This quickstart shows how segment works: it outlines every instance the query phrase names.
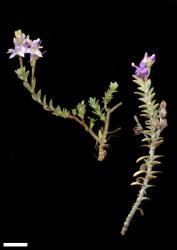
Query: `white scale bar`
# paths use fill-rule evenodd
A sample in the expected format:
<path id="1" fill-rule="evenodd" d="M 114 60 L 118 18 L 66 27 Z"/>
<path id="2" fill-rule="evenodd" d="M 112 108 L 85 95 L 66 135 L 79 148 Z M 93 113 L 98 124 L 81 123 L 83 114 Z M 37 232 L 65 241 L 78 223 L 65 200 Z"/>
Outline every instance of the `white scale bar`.
<path id="1" fill-rule="evenodd" d="M 3 247 L 27 247 L 28 245 L 28 243 L 3 243 Z"/>

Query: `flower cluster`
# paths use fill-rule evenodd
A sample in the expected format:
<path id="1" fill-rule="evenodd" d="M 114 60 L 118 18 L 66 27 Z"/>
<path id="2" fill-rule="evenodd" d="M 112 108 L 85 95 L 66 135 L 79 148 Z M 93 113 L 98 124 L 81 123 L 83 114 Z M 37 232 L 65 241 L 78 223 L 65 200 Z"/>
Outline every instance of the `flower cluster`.
<path id="1" fill-rule="evenodd" d="M 41 40 L 39 38 L 35 40 L 30 40 L 29 35 L 27 36 L 20 30 L 16 31 L 15 32 L 15 36 L 13 40 L 14 46 L 14 48 L 9 49 L 7 53 L 11 53 L 10 58 L 14 58 L 15 56 L 24 57 L 26 53 L 27 54 L 30 54 L 30 61 L 38 59 L 40 57 L 42 57 L 42 54 L 40 50 L 43 47 L 39 44 L 41 44 Z"/>
<path id="2" fill-rule="evenodd" d="M 140 66 L 136 66 L 133 62 L 132 65 L 132 66 L 136 68 L 135 75 L 136 73 L 136 76 L 143 79 L 143 78 L 147 78 L 150 74 L 150 69 L 151 67 L 155 61 L 155 54 L 151 55 L 153 56 L 148 56 L 148 53 L 146 52 L 143 59 L 141 61 L 139 65 Z"/>

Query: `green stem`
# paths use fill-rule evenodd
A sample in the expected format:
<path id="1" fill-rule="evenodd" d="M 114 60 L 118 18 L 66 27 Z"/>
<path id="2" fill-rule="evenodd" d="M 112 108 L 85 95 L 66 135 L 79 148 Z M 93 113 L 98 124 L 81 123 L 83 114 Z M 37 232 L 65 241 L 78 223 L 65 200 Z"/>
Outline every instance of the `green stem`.
<path id="1" fill-rule="evenodd" d="M 106 103 L 104 103 L 104 108 L 106 112 L 105 124 L 104 125 L 103 133 L 99 147 L 99 149 L 98 160 L 100 161 L 104 160 L 105 157 L 107 153 L 106 151 L 107 143 L 106 145 L 107 141 L 107 137 L 109 133 L 109 129 L 110 119 L 111 113 L 115 111 L 118 107 L 122 105 L 121 101 L 120 103 L 116 104 L 113 108 L 110 109 L 108 108 Z"/>
<path id="2" fill-rule="evenodd" d="M 69 115 L 69 117 L 67 118 L 69 118 L 76 121 L 78 123 L 83 127 L 84 127 L 86 131 L 90 133 L 90 134 L 96 141 L 96 142 L 100 144 L 101 142 L 101 141 L 97 135 L 92 131 L 94 130 L 91 130 L 87 124 L 86 124 L 84 120 L 81 120 L 77 117 L 73 115 Z"/>

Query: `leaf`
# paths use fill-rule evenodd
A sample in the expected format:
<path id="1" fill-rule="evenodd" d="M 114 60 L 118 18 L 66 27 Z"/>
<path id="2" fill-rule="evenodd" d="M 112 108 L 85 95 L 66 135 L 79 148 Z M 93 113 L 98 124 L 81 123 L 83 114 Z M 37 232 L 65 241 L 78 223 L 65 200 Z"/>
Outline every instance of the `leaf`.
<path id="1" fill-rule="evenodd" d="M 143 184 L 138 182 L 133 182 L 129 185 L 133 186 L 138 185 L 139 186 L 143 186 Z"/>
<path id="2" fill-rule="evenodd" d="M 37 92 L 36 97 L 37 100 L 40 104 L 41 102 L 41 89 Z"/>
<path id="3" fill-rule="evenodd" d="M 146 147 L 150 148 L 150 145 L 148 144 L 144 144 L 140 146 L 142 147 Z"/>
<path id="4" fill-rule="evenodd" d="M 136 182 L 143 183 L 144 182 L 144 178 L 142 177 L 138 177 L 137 179 L 136 177 Z"/>
<path id="5" fill-rule="evenodd" d="M 101 141 L 103 135 L 102 130 L 101 128 L 98 132 L 98 136 Z"/>
<path id="6" fill-rule="evenodd" d="M 86 112 L 86 106 L 84 102 L 84 100 L 80 103 L 78 103 L 77 108 L 76 106 L 78 113 L 77 111 L 77 115 L 83 120 Z"/>
<path id="7" fill-rule="evenodd" d="M 141 141 L 143 142 L 147 142 L 151 143 L 152 139 L 153 138 L 149 138 L 147 137 L 145 139 L 144 137 Z"/>
<path id="8" fill-rule="evenodd" d="M 96 119 L 89 117 L 88 117 L 90 120 L 89 124 L 89 128 L 92 130 L 95 124 L 96 120 Z"/>
<path id="9" fill-rule="evenodd" d="M 151 134 L 151 130 L 143 130 L 143 134 L 148 135 L 150 136 Z M 149 139 L 151 139 L 150 137 Z"/>
<path id="10" fill-rule="evenodd" d="M 144 213 L 143 209 L 142 209 L 138 207 L 137 210 L 139 210 L 139 211 L 142 216 L 144 216 Z"/>
<path id="11" fill-rule="evenodd" d="M 151 185 L 149 184 L 148 183 L 147 188 L 155 187 L 155 185 Z"/>
<path id="12" fill-rule="evenodd" d="M 162 163 L 160 161 L 156 161 L 154 160 L 149 163 L 153 166 L 158 164 L 159 165 Z"/>
<path id="13" fill-rule="evenodd" d="M 24 87 L 30 92 L 32 93 L 33 92 L 31 87 L 30 84 L 26 83 L 28 82 L 23 82 Z"/>
<path id="14" fill-rule="evenodd" d="M 136 88 L 141 91 L 142 91 L 144 96 L 145 96 L 144 89 L 144 83 L 143 85 Z"/>
<path id="15" fill-rule="evenodd" d="M 149 119 L 150 117 L 150 115 L 146 114 L 140 114 L 140 116 L 145 117 Z"/>
<path id="16" fill-rule="evenodd" d="M 118 86 L 117 82 L 111 82 L 109 86 L 109 88 L 105 93 L 104 98 L 103 96 L 103 101 L 107 104 L 113 99 L 113 95 L 116 91 L 117 93 Z"/>
<path id="17" fill-rule="evenodd" d="M 155 179 L 158 177 L 156 176 L 150 174 L 151 175 L 149 175 L 146 177 L 150 180 Z"/>
<path id="18" fill-rule="evenodd" d="M 149 78 L 144 85 L 146 93 L 147 92 L 148 92 L 151 86 L 151 80 Z"/>
<path id="19" fill-rule="evenodd" d="M 46 93 L 43 98 L 43 105 L 46 106 L 47 106 L 46 99 Z"/>
<path id="20" fill-rule="evenodd" d="M 53 104 L 53 100 L 51 99 L 49 103 L 49 108 L 52 110 L 54 110 Z"/>
<path id="21" fill-rule="evenodd" d="M 94 98 L 90 97 L 89 100 L 89 104 L 92 108 L 93 110 L 92 112 L 101 118 L 100 119 L 100 120 L 105 121 L 105 115 L 106 114 L 102 113 L 101 108 L 99 102 L 99 100 L 96 100 L 95 96 Z"/>
<path id="22" fill-rule="evenodd" d="M 157 141 L 152 144 L 156 147 L 157 147 L 164 142 L 163 138 L 162 140 Z"/>
<path id="23" fill-rule="evenodd" d="M 154 90 L 154 88 L 152 86 L 148 92 L 149 95 L 151 95 Z"/>
<path id="24" fill-rule="evenodd" d="M 151 107 L 152 112 L 154 112 L 157 108 L 159 105 L 158 103 L 154 105 Z"/>
<path id="25" fill-rule="evenodd" d="M 144 170 L 140 170 L 136 172 L 133 174 L 133 177 L 135 177 L 143 173 L 147 174 L 145 173 L 148 171 Z"/>
<path id="26" fill-rule="evenodd" d="M 30 72 L 28 71 L 25 72 L 25 78 L 24 76 L 26 83 L 28 81 L 28 77 Z"/>
<path id="27" fill-rule="evenodd" d="M 148 159 L 149 157 L 149 155 L 145 156 L 143 156 L 138 158 L 136 161 L 136 163 L 137 163 L 145 159 Z"/>
<path id="28" fill-rule="evenodd" d="M 135 92 L 133 93 L 141 96 L 144 97 L 146 95 L 143 93 L 139 92 Z"/>
<path id="29" fill-rule="evenodd" d="M 63 108 L 61 115 L 61 117 L 66 118 L 68 118 L 70 114 L 70 110 L 69 112 L 66 108 Z"/>
<path id="30" fill-rule="evenodd" d="M 117 92 L 118 86 L 117 82 L 113 82 L 115 83 L 111 82 L 109 87 L 111 91 L 115 92 L 116 90 Z"/>
<path id="31" fill-rule="evenodd" d="M 143 97 L 137 99 L 141 101 L 143 101 L 141 102 L 147 103 L 145 98 Z"/>
<path id="32" fill-rule="evenodd" d="M 26 71 L 25 65 L 24 67 L 21 67 L 16 70 L 15 71 L 16 75 L 17 73 L 18 78 L 26 82 L 27 81 L 26 77 L 27 76 L 28 76 L 29 73 L 27 73 L 27 74 L 25 77 Z"/>
<path id="33" fill-rule="evenodd" d="M 150 198 L 145 196 L 143 198 L 142 196 L 142 201 L 146 200 L 150 200 Z"/>
<path id="34" fill-rule="evenodd" d="M 148 112 L 150 111 L 147 111 L 148 107 L 148 105 L 147 104 L 143 104 L 143 105 L 138 106 L 138 108 L 146 108 L 145 111 Z M 142 111 L 144 111 L 143 109 Z"/>
<path id="35" fill-rule="evenodd" d="M 160 158 L 164 157 L 164 155 L 155 155 L 154 158 L 154 160 Z"/>
<path id="36" fill-rule="evenodd" d="M 142 79 L 138 78 L 136 78 L 134 77 L 135 75 L 132 76 L 135 78 L 133 81 L 134 82 L 138 85 L 142 87 L 144 85 L 144 81 Z"/>
<path id="37" fill-rule="evenodd" d="M 149 96 L 148 97 L 149 101 L 152 101 L 153 97 L 154 99 L 155 93 L 153 93 Z"/>
<path id="38" fill-rule="evenodd" d="M 35 89 L 36 82 L 36 78 L 34 77 L 33 77 L 31 85 L 33 90 Z"/>
<path id="39" fill-rule="evenodd" d="M 163 172 L 161 171 L 152 171 L 150 172 L 153 176 L 153 174 L 161 174 Z"/>
<path id="40" fill-rule="evenodd" d="M 72 113 L 75 117 L 77 113 L 77 112 L 76 108 L 74 109 L 72 109 Z"/>

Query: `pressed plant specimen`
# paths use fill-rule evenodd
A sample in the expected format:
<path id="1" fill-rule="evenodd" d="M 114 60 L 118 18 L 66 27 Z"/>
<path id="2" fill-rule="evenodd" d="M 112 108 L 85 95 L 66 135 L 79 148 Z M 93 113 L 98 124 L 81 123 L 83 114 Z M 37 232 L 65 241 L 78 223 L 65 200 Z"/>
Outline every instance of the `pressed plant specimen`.
<path id="1" fill-rule="evenodd" d="M 134 93 L 140 97 L 138 98 L 142 103 L 139 107 L 141 110 L 140 116 L 145 119 L 144 124 L 140 123 L 139 119 L 135 115 L 136 126 L 134 129 L 135 134 L 139 134 L 143 135 L 142 144 L 141 146 L 147 148 L 147 154 L 142 156 L 138 158 L 136 162 L 140 164 L 139 170 L 132 175 L 137 179 L 130 184 L 133 186 L 137 184 L 140 188 L 137 198 L 130 211 L 125 221 L 120 234 L 124 235 L 128 229 L 130 223 L 136 211 L 139 210 L 142 215 L 144 214 L 143 210 L 141 207 L 143 201 L 149 199 L 147 195 L 147 190 L 155 185 L 150 182 L 157 178 L 157 174 L 161 173 L 162 171 L 156 170 L 156 166 L 160 164 L 159 158 L 163 156 L 156 153 L 156 148 L 164 141 L 161 135 L 162 132 L 167 125 L 167 121 L 166 117 L 167 113 L 166 108 L 166 102 L 162 100 L 160 104 L 156 102 L 155 97 L 155 92 L 152 86 L 150 76 L 151 68 L 155 60 L 155 55 L 149 56 L 146 52 L 138 67 L 132 62 L 132 66 L 136 68 L 135 73 L 133 76 L 133 80 L 137 85 L 137 91 Z"/>
<path id="2" fill-rule="evenodd" d="M 31 40 L 30 37 L 25 35 L 21 30 L 17 30 L 13 39 L 14 47 L 13 49 L 9 49 L 7 53 L 10 53 L 10 58 L 18 57 L 19 61 L 20 67 L 15 71 L 19 79 L 22 80 L 23 85 L 30 93 L 33 99 L 41 105 L 44 109 L 48 111 L 52 114 L 63 118 L 67 118 L 75 121 L 81 125 L 94 139 L 98 147 L 98 161 L 103 161 L 107 153 L 107 148 L 108 146 L 107 141 L 110 134 L 117 132 L 119 128 L 113 131 L 109 131 L 110 123 L 110 118 L 113 112 L 122 105 L 121 101 L 111 107 L 110 108 L 110 103 L 114 96 L 113 96 L 118 90 L 118 86 L 117 82 L 111 82 L 107 91 L 105 92 L 101 102 L 95 97 L 89 97 L 88 103 L 95 117 L 86 116 L 87 106 L 84 100 L 77 104 L 76 107 L 70 110 L 63 108 L 59 105 L 54 105 L 51 98 L 48 102 L 46 96 L 41 94 L 41 89 L 37 90 L 36 85 L 36 80 L 35 75 L 36 65 L 39 58 L 43 57 L 41 42 L 39 38 L 35 40 Z M 30 54 L 30 68 L 28 71 L 24 63 L 24 58 L 26 54 Z M 99 126 L 99 129 L 95 129 L 95 125 L 100 120 L 102 125 Z"/>

